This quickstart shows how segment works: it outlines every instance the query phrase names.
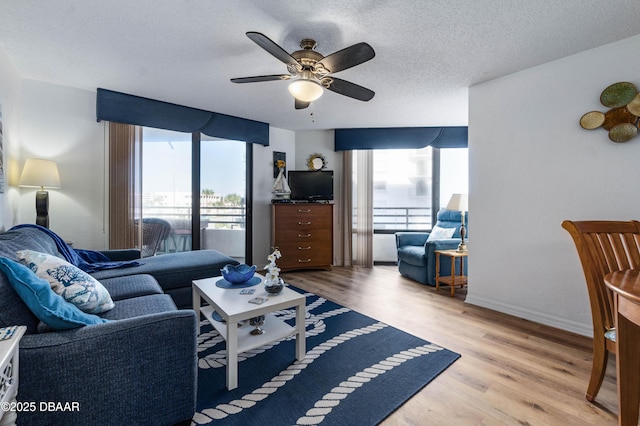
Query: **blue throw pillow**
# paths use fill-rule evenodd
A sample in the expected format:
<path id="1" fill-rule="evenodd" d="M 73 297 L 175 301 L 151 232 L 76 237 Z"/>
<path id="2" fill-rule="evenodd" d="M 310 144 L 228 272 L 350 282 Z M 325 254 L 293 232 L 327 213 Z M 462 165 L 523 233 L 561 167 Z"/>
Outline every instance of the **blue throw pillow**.
<path id="1" fill-rule="evenodd" d="M 47 281 L 39 278 L 30 268 L 6 258 L 0 256 L 0 269 L 7 277 L 10 284 L 33 313 L 37 317 L 50 328 L 54 330 L 63 330 L 77 328 L 87 325 L 100 324 L 109 321 L 95 315 L 84 313 L 74 305 L 67 302 L 53 291 Z"/>

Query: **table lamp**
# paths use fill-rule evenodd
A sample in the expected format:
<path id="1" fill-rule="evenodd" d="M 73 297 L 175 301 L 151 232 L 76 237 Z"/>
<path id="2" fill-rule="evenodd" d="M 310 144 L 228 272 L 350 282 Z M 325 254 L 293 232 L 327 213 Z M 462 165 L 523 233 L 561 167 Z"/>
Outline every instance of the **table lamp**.
<path id="1" fill-rule="evenodd" d="M 465 228 L 465 212 L 468 211 L 468 194 L 453 194 L 446 207 L 448 210 L 461 211 L 461 220 L 462 222 L 460 230 L 461 240 L 457 250 L 459 252 L 465 252 L 468 250 L 468 246 L 465 240 L 466 229 Z"/>
<path id="2" fill-rule="evenodd" d="M 61 186 L 57 165 L 54 161 L 38 159 L 27 159 L 24 166 L 19 182 L 19 186 L 24 187 L 38 187 L 41 189 L 36 192 L 36 209 L 37 215 L 36 220 L 36 224 L 47 228 L 49 227 L 48 206 L 48 191 L 45 191 L 44 188 L 60 188 Z"/>

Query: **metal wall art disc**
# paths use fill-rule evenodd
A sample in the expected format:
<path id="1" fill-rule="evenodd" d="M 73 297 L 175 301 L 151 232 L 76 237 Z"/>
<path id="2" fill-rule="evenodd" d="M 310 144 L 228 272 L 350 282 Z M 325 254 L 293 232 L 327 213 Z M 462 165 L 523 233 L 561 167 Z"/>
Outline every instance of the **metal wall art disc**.
<path id="1" fill-rule="evenodd" d="M 624 107 L 615 108 L 608 111 L 604 114 L 605 118 L 604 122 L 602 123 L 602 127 L 606 130 L 610 130 L 618 124 L 625 123 L 635 123 L 638 119 L 638 117 L 630 113 L 626 106 L 622 106 Z"/>
<path id="2" fill-rule="evenodd" d="M 603 105 L 610 108 L 617 108 L 626 105 L 634 99 L 638 92 L 634 84 L 627 82 L 618 82 L 620 83 L 615 83 L 607 87 L 602 93 L 600 99 Z"/>
<path id="3" fill-rule="evenodd" d="M 630 113 L 634 114 L 636 116 L 640 116 L 640 92 L 639 94 L 635 96 L 633 100 L 626 105 L 626 107 Z"/>
<path id="4" fill-rule="evenodd" d="M 629 123 L 621 123 L 613 127 L 609 132 L 609 139 L 614 142 L 619 143 L 626 142 L 630 140 L 636 136 L 638 131 L 638 127 L 633 124 Z"/>
<path id="5" fill-rule="evenodd" d="M 591 130 L 596 129 L 604 123 L 605 119 L 605 114 L 599 111 L 592 111 L 583 115 L 580 120 L 580 124 L 584 129 Z"/>

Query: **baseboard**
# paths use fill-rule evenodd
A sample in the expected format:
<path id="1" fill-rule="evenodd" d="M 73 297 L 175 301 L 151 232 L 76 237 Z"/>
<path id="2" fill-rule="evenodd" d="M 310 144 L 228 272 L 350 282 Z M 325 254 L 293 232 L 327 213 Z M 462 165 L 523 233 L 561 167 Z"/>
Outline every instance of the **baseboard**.
<path id="1" fill-rule="evenodd" d="M 593 337 L 593 330 L 591 326 L 585 326 L 584 324 L 571 321 L 535 311 L 523 308 L 505 304 L 484 298 L 474 297 L 471 295 L 467 295 L 465 302 L 471 304 L 507 314 L 549 326 L 581 335 L 589 337 Z"/>

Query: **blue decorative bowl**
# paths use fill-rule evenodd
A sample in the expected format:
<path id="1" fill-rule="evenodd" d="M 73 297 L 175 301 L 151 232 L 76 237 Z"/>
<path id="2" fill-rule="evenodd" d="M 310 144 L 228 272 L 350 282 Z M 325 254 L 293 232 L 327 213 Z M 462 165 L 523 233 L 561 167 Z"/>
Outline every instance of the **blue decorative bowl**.
<path id="1" fill-rule="evenodd" d="M 241 284 L 249 280 L 254 276 L 256 269 L 256 265 L 250 266 L 243 264 L 235 265 L 227 264 L 221 270 L 223 278 L 231 283 L 236 284 Z"/>

